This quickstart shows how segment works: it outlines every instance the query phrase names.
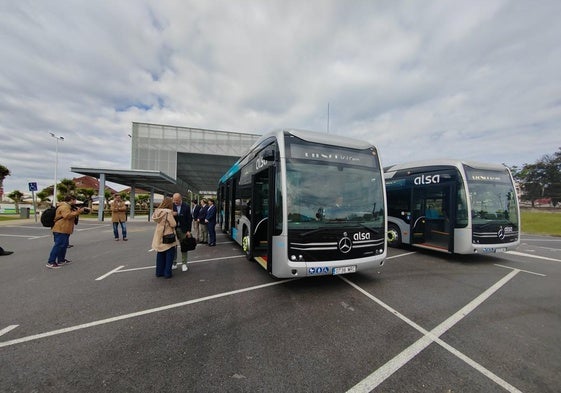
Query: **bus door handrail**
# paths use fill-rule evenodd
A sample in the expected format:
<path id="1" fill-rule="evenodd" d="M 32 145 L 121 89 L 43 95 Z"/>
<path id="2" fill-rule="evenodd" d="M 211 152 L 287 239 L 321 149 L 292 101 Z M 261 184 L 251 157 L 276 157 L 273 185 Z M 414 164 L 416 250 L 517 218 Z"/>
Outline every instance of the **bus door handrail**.
<path id="1" fill-rule="evenodd" d="M 263 223 L 266 219 L 267 221 L 268 217 L 264 217 L 264 218 L 260 220 L 257 224 L 253 233 L 254 236 L 256 234 L 258 229 L 262 222 Z"/>
<path id="2" fill-rule="evenodd" d="M 414 223 L 411 230 L 415 230 L 414 229 L 416 226 L 419 220 L 424 219 L 426 220 L 426 216 L 421 216 L 417 218 Z"/>

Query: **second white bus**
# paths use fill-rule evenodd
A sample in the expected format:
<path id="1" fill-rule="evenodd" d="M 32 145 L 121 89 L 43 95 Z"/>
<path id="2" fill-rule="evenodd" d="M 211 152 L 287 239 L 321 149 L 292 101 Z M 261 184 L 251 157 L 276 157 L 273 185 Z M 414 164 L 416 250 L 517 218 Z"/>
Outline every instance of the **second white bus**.
<path id="1" fill-rule="evenodd" d="M 520 218 L 518 200 L 512 176 L 508 168 L 502 165 L 452 160 L 435 160 L 394 165 L 385 169 L 385 175 L 388 209 L 388 244 L 395 247 L 404 244 L 445 252 L 461 254 L 502 252 L 516 248 L 520 243 Z"/>

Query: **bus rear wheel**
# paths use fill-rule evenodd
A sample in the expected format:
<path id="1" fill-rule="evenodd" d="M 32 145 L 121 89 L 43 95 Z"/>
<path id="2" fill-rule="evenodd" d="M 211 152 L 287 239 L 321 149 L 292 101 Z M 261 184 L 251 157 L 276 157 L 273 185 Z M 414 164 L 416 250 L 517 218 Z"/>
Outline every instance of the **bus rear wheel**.
<path id="1" fill-rule="evenodd" d="M 388 224 L 387 241 L 388 245 L 391 247 L 399 247 L 402 243 L 402 236 L 400 230 L 398 226 L 394 224 Z"/>

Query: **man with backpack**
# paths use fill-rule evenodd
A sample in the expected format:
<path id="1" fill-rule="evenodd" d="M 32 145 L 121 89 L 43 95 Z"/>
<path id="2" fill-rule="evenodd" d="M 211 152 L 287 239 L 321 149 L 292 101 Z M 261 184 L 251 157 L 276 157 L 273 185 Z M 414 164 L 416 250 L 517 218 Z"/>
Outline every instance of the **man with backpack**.
<path id="1" fill-rule="evenodd" d="M 79 216 L 86 209 L 73 207 L 76 203 L 76 197 L 68 194 L 56 209 L 56 213 L 54 219 L 54 224 L 52 228 L 54 239 L 54 244 L 51 250 L 46 268 L 54 269 L 59 268 L 61 265 L 70 263 L 70 261 L 66 259 L 66 252 L 68 247 L 70 235 L 73 231 L 75 223 L 75 218 Z"/>

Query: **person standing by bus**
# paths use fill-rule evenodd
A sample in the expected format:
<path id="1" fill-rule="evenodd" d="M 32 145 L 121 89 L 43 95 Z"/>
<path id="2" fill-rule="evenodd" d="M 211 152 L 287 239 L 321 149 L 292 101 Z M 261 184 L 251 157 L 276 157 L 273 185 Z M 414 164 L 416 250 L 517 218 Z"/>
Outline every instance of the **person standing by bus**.
<path id="1" fill-rule="evenodd" d="M 208 243 L 208 233 L 207 226 L 205 221 L 208 208 L 207 204 L 207 200 L 203 198 L 201 201 L 201 208 L 199 211 L 198 218 L 199 226 L 199 230 L 200 244 L 204 244 Z"/>
<path id="2" fill-rule="evenodd" d="M 216 214 L 217 214 L 213 198 L 208 198 L 209 205 L 207 211 L 206 217 L 205 218 L 205 222 L 207 226 L 208 236 L 208 246 L 216 246 Z"/>
<path id="3" fill-rule="evenodd" d="M 196 242 L 200 242 L 199 227 L 198 217 L 201 207 L 197 201 L 197 200 L 193 199 L 192 202 L 193 207 L 192 208 L 192 217 L 193 217 L 191 234 L 198 241 Z"/>
<path id="4" fill-rule="evenodd" d="M 178 243 L 176 238 L 174 242 L 170 243 L 163 243 L 163 236 L 174 232 L 176 225 L 176 221 L 173 215 L 173 202 L 171 198 L 166 197 L 155 211 L 152 215 L 152 219 L 157 225 L 154 232 L 152 243 L 152 249 L 157 252 L 156 259 L 156 277 L 172 278 L 172 265 Z"/>
<path id="5" fill-rule="evenodd" d="M 173 194 L 173 213 L 177 226 L 175 227 L 177 238 L 179 242 L 186 237 L 191 237 L 191 232 L 192 218 L 191 211 L 187 203 L 182 201 L 182 196 L 178 193 Z M 187 250 L 181 249 L 182 261 L 182 271 L 188 271 L 187 262 Z M 176 251 L 174 258 L 172 269 L 177 269 L 177 253 Z"/>
<path id="6" fill-rule="evenodd" d="M 119 233 L 118 228 L 120 223 L 121 228 L 123 241 L 127 241 L 127 230 L 126 226 L 127 214 L 127 207 L 124 201 L 122 201 L 120 194 L 116 194 L 113 201 L 111 208 L 112 216 L 112 222 L 115 241 L 119 241 Z"/>

